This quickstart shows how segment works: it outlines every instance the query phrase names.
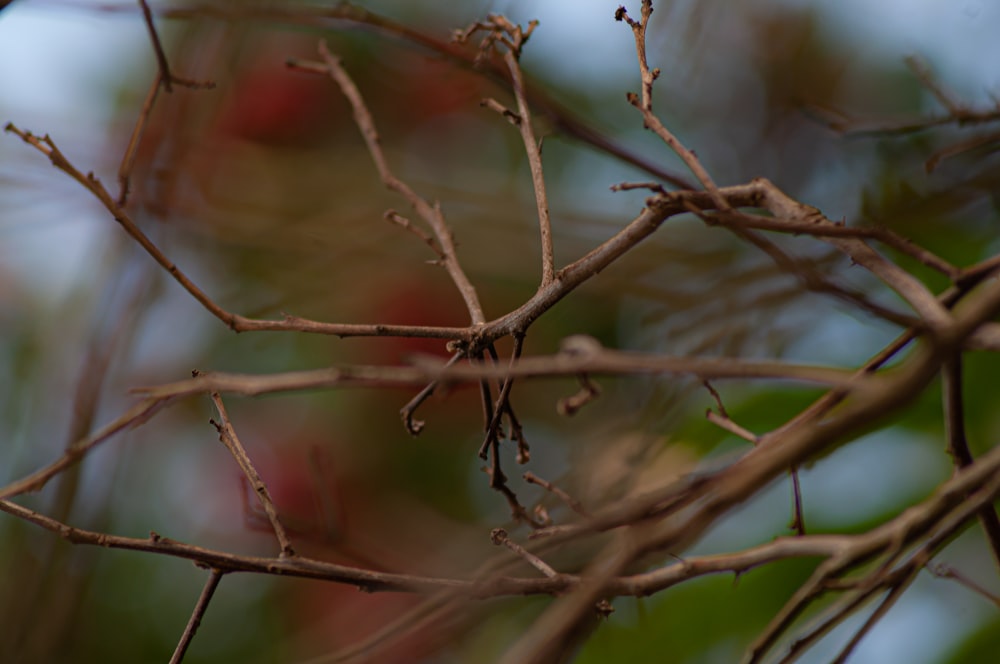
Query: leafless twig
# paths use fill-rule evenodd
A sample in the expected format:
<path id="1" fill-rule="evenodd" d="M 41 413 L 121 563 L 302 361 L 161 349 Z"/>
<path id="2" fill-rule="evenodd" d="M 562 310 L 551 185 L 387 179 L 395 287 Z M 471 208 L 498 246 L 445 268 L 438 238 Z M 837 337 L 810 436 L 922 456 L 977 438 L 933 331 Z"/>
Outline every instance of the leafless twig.
<path id="1" fill-rule="evenodd" d="M 555 277 L 555 269 L 551 220 L 541 156 L 540 144 L 534 133 L 531 113 L 519 60 L 524 45 L 537 25 L 537 21 L 530 22 L 526 31 L 500 15 L 490 15 L 485 23 L 478 23 L 467 30 L 456 33 L 456 42 L 465 43 L 472 34 L 481 30 L 487 32 L 479 51 L 502 44 L 504 48 L 502 57 L 509 73 L 518 110 L 516 114 L 502 107 L 494 100 L 486 100 L 486 105 L 499 111 L 519 129 L 528 159 L 536 201 L 541 244 L 542 264 L 541 288 L 549 285 Z"/>
<path id="2" fill-rule="evenodd" d="M 262 506 L 278 541 L 282 556 L 293 556 L 295 553 L 284 527 L 281 523 L 269 492 L 239 439 L 233 427 L 226 409 L 221 397 L 217 392 L 213 392 L 210 397 L 219 414 L 220 422 L 212 422 L 219 434 L 220 440 L 226 447 L 236 461 Z"/>
<path id="3" fill-rule="evenodd" d="M 170 664 L 180 664 L 183 660 L 189 646 L 197 630 L 223 575 L 220 570 L 215 569 L 211 571 L 178 644 L 170 660 Z"/>

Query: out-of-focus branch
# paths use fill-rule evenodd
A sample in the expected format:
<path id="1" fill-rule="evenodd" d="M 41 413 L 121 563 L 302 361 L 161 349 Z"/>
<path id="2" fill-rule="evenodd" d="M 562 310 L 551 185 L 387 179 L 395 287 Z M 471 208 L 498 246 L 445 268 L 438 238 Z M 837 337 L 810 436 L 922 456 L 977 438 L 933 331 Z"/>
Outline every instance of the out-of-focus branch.
<path id="1" fill-rule="evenodd" d="M 973 464 L 974 460 L 967 439 L 965 425 L 965 409 L 963 393 L 963 382 L 962 359 L 960 354 L 956 354 L 945 362 L 942 368 L 942 386 L 945 429 L 948 440 L 948 450 L 957 468 L 963 468 Z M 995 508 L 991 505 L 984 505 L 979 514 L 979 519 L 996 562 L 1000 567 L 1000 519 Z"/>
<path id="2" fill-rule="evenodd" d="M 924 323 L 934 331 L 942 329 L 948 325 L 951 315 L 919 280 L 893 263 L 887 260 L 858 238 L 829 235 L 818 236 L 841 250 L 856 263 L 865 267 L 907 301 L 922 318 Z M 794 200 L 764 178 L 756 178 L 748 186 L 755 190 L 749 193 L 755 205 L 768 210 L 780 219 L 792 220 L 829 228 L 836 226 L 817 209 Z M 950 266 L 944 266 L 952 275 L 957 274 L 956 270 Z M 930 252 L 921 252 L 922 257 Z"/>
<path id="3" fill-rule="evenodd" d="M 204 372 L 188 379 L 156 386 L 135 388 L 133 392 L 148 398 L 163 399 L 215 392 L 252 396 L 293 391 L 358 387 L 402 387 L 423 385 L 429 380 L 445 383 L 474 383 L 484 379 L 573 377 L 581 373 L 615 375 L 646 375 L 665 374 L 690 375 L 700 379 L 776 380 L 799 381 L 838 386 L 859 395 L 881 390 L 886 379 L 861 379 L 853 371 L 826 367 L 790 364 L 778 361 L 757 361 L 710 357 L 702 358 L 680 357 L 604 349 L 595 342 L 589 354 L 580 354 L 572 349 L 574 344 L 579 345 L 581 337 L 572 337 L 563 345 L 571 349 L 555 355 L 523 358 L 504 366 L 481 363 L 445 363 L 435 360 L 416 358 L 415 366 L 386 366 L 364 365 L 277 373 L 268 375 Z"/>
<path id="4" fill-rule="evenodd" d="M 78 463 L 92 449 L 120 432 L 145 422 L 170 402 L 171 398 L 148 398 L 141 401 L 112 422 L 69 446 L 62 456 L 47 466 L 7 485 L 0 489 L 0 499 L 4 499 L 43 488 L 47 482 L 60 473 Z"/>
<path id="5" fill-rule="evenodd" d="M 841 113 L 818 107 L 812 107 L 805 109 L 835 131 L 854 136 L 895 136 L 909 134 L 950 125 L 963 127 L 991 123 L 1000 121 L 1000 104 L 988 109 L 974 110 L 962 103 L 935 78 L 926 64 L 917 56 L 909 56 L 904 61 L 920 82 L 946 110 L 947 114 L 928 117 L 924 119 L 892 124 L 879 120 L 867 121 L 848 117 Z M 928 162 L 928 170 L 932 170 L 933 164 Z"/>

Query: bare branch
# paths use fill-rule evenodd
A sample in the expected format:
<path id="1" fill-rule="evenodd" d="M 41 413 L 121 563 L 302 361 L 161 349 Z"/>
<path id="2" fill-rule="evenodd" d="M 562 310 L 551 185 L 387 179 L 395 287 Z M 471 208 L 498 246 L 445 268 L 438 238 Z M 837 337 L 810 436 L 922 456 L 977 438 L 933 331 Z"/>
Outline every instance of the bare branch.
<path id="1" fill-rule="evenodd" d="M 962 358 L 957 354 L 944 363 L 942 370 L 942 385 L 945 426 L 948 442 L 948 450 L 957 468 L 964 468 L 974 463 L 968 444 L 965 427 L 965 411 L 962 381 Z M 1000 519 L 995 508 L 990 505 L 985 505 L 979 514 L 979 518 L 996 563 L 1000 567 Z"/>
<path id="2" fill-rule="evenodd" d="M 536 202 L 541 244 L 542 264 L 541 288 L 549 285 L 555 277 L 555 271 L 551 220 L 542 164 L 540 143 L 534 133 L 530 108 L 519 60 L 523 46 L 538 23 L 533 21 L 526 31 L 499 15 L 491 15 L 485 24 L 476 24 L 468 30 L 457 33 L 456 40 L 463 44 L 473 32 L 481 30 L 488 32 L 480 48 L 480 53 L 499 44 L 503 45 L 503 60 L 508 70 L 518 111 L 514 114 L 494 100 L 484 100 L 485 105 L 505 116 L 519 129 L 528 159 Z"/>
<path id="3" fill-rule="evenodd" d="M 219 414 L 220 422 L 211 422 L 219 433 L 220 442 L 224 444 L 236 461 L 262 506 L 278 541 L 281 556 L 293 556 L 295 553 L 284 527 L 281 523 L 269 492 L 239 439 L 233 427 L 221 397 L 217 392 L 213 392 L 210 397 Z"/>
<path id="4" fill-rule="evenodd" d="M 644 127 L 654 132 L 684 163 L 704 187 L 719 210 L 727 210 L 729 205 L 710 176 L 693 151 L 689 150 L 660 120 L 653 112 L 652 103 L 652 94 L 653 84 L 660 74 L 660 69 L 649 69 L 646 53 L 646 31 L 649 19 L 653 11 L 651 2 L 643 0 L 641 20 L 637 21 L 630 18 L 624 8 L 620 7 L 614 17 L 619 21 L 626 20 L 633 32 L 642 83 L 641 97 L 631 93 L 627 93 L 627 100 L 642 113 Z"/>
<path id="5" fill-rule="evenodd" d="M 197 630 L 200 626 L 203 617 L 223 575 L 220 570 L 213 569 L 210 574 L 201 593 L 179 642 L 170 660 L 170 664 L 180 664 L 183 660 L 187 650 Z"/>
<path id="6" fill-rule="evenodd" d="M 533 554 L 509 538 L 508 533 L 503 528 L 495 528 L 491 533 L 491 541 L 496 545 L 501 545 L 506 547 L 524 560 L 533 567 L 549 578 L 554 579 L 560 577 L 559 573 L 537 556 Z"/>
<path id="7" fill-rule="evenodd" d="M 289 61 L 289 66 L 310 71 L 327 73 L 336 83 L 351 105 L 356 122 L 381 179 L 387 188 L 401 195 L 417 212 L 432 229 L 444 256 L 441 261 L 466 304 L 473 325 L 481 325 L 486 321 L 475 289 L 458 261 L 452 234 L 438 205 L 429 203 L 393 174 L 384 155 L 373 119 L 357 87 L 341 64 L 340 60 L 328 50 L 325 41 L 321 41 L 319 49 L 323 64 Z"/>

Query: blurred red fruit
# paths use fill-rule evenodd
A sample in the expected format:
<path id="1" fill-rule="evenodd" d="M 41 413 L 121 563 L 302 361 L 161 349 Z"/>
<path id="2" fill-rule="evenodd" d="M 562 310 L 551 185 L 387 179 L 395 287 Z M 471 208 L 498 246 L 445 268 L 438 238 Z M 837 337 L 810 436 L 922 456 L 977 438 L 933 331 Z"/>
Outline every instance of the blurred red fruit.
<path id="1" fill-rule="evenodd" d="M 238 75 L 219 108 L 215 128 L 219 135 L 266 144 L 306 144 L 328 133 L 334 126 L 340 110 L 333 83 L 324 77 L 295 72 L 284 67 L 279 59 L 258 63 Z"/>

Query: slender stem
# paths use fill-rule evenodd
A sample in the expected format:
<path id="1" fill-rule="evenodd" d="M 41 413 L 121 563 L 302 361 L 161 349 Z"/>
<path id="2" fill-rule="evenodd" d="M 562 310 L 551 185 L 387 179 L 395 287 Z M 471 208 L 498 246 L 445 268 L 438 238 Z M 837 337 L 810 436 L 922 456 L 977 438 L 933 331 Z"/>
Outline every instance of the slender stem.
<path id="1" fill-rule="evenodd" d="M 222 570 L 212 569 L 210 575 L 205 584 L 177 646 L 170 660 L 170 664 L 181 664 L 192 640 L 200 625 L 203 617 L 223 575 Z"/>

